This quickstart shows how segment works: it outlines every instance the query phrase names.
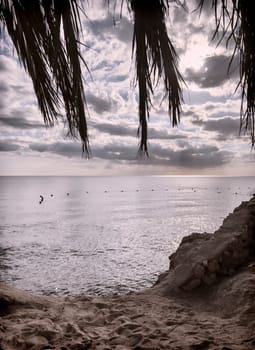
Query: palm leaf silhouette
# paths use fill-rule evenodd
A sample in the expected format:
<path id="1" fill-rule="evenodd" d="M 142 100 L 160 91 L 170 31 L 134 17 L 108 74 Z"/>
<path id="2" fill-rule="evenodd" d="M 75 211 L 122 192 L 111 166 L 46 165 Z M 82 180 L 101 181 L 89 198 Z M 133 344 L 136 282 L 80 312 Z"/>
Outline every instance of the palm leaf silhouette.
<path id="1" fill-rule="evenodd" d="M 44 118 L 46 125 L 53 126 L 56 121 L 61 105 L 64 104 L 69 133 L 73 137 L 80 136 L 83 146 L 83 151 L 89 154 L 89 148 L 87 128 L 85 111 L 86 103 L 83 86 L 80 62 L 80 54 L 78 42 L 80 27 L 80 22 L 78 2 L 67 0 L 51 0 L 33 1 L 19 0 L 5 1 L 1 0 L 0 5 L 0 18 L 5 25 L 16 49 L 19 59 L 31 77 L 39 106 Z M 63 40 L 61 37 L 61 28 L 63 31 Z"/>
<path id="2" fill-rule="evenodd" d="M 240 131 L 250 132 L 251 145 L 253 149 L 255 145 L 255 121 L 254 117 L 255 111 L 255 24 L 252 5 L 253 5 L 252 1 L 240 0 L 232 0 L 232 3 L 226 0 L 211 0 L 211 7 L 215 14 L 215 20 L 216 26 L 214 36 L 215 37 L 220 33 L 220 40 L 222 40 L 225 36 L 227 45 L 231 38 L 235 41 L 235 46 L 230 63 L 231 64 L 235 55 L 239 55 L 239 82 L 237 87 L 241 88 L 240 128 Z M 201 0 L 199 4 L 200 11 L 202 11 L 205 1 L 206 0 Z"/>
<path id="3" fill-rule="evenodd" d="M 50 126 L 55 125 L 61 106 L 64 104 L 69 133 L 73 138 L 80 136 L 84 153 L 89 154 L 89 143 L 86 119 L 87 109 L 81 70 L 81 61 L 85 62 L 80 54 L 79 37 L 81 30 L 80 11 L 84 2 L 80 0 L 0 0 L 0 19 L 2 24 L 1 31 L 6 27 L 15 47 L 20 60 L 30 76 L 32 80 L 38 103 L 46 124 Z M 126 0 L 129 10 L 133 13 L 134 19 L 133 52 L 136 68 L 136 80 L 139 92 L 139 119 L 140 151 L 148 154 L 147 139 L 147 125 L 151 104 L 151 96 L 158 81 L 163 79 L 165 96 L 168 100 L 168 108 L 173 127 L 178 124 L 180 118 L 182 99 L 182 93 L 181 86 L 184 81 L 177 67 L 178 57 L 167 33 L 165 19 L 168 13 L 170 0 Z M 240 56 L 240 78 L 239 85 L 241 89 L 241 119 L 240 128 L 250 132 L 252 148 L 255 144 L 254 133 L 255 90 L 255 45 L 255 25 L 252 14 L 252 2 L 241 0 L 206 0 L 211 1 L 212 10 L 215 14 L 216 26 L 215 33 L 219 33 L 223 29 L 223 36 L 235 39 L 235 49 L 233 55 L 238 52 Z M 111 0 L 116 5 L 119 1 L 122 9 L 123 0 Z M 202 10 L 205 0 L 201 0 L 198 7 Z"/>

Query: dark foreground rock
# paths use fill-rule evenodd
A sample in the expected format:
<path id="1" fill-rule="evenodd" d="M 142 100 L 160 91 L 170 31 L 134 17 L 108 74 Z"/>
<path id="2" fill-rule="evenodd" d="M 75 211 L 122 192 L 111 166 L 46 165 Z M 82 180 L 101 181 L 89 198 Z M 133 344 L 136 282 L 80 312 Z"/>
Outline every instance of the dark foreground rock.
<path id="1" fill-rule="evenodd" d="M 230 276 L 235 274 L 239 268 L 252 262 L 255 256 L 255 196 L 248 202 L 244 202 L 238 207 L 223 222 L 222 226 L 213 234 L 203 233 L 205 234 L 193 233 L 190 236 L 184 237 L 177 251 L 170 256 L 170 269 L 160 276 L 156 284 L 156 288 L 160 288 L 166 295 L 175 290 L 181 289 L 186 291 L 190 291 L 203 285 L 211 285 L 220 282 L 223 276 Z"/>

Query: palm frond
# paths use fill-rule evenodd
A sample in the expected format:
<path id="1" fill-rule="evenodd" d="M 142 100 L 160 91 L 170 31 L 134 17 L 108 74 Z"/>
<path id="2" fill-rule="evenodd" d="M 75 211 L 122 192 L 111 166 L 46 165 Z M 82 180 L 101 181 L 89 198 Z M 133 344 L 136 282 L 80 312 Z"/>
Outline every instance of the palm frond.
<path id="1" fill-rule="evenodd" d="M 75 138 L 79 134 L 83 143 L 83 151 L 89 154 L 89 146 L 85 111 L 86 103 L 82 81 L 80 62 L 80 55 L 78 42 L 80 27 L 80 22 L 78 6 L 78 2 L 73 0 L 45 0 L 37 1 L 15 0 L 0 0 L 0 17 L 1 21 L 6 27 L 16 49 L 20 61 L 31 77 L 39 106 L 44 118 L 45 124 L 51 126 L 55 124 L 62 102 L 64 105 L 70 134 Z M 61 25 L 64 33 L 63 39 L 61 36 Z"/>
<path id="2" fill-rule="evenodd" d="M 216 27 L 214 37 L 221 32 L 221 40 L 226 36 L 227 44 L 231 38 L 235 41 L 235 46 L 230 64 L 231 64 L 236 53 L 240 56 L 239 68 L 239 82 L 237 87 L 241 88 L 240 128 L 240 132 L 243 130 L 250 133 L 251 147 L 255 148 L 255 28 L 253 2 L 245 0 L 232 0 L 232 4 L 227 0 L 210 0 L 211 2 L 212 9 L 214 9 Z M 205 0 L 201 0 L 199 4 L 200 10 L 202 10 Z"/>
<path id="3" fill-rule="evenodd" d="M 165 95 L 168 99 L 168 107 L 169 115 L 172 121 L 173 127 L 179 122 L 181 109 L 182 95 L 180 84 L 183 79 L 177 67 L 177 55 L 171 42 L 168 36 L 165 21 L 165 15 L 168 8 L 168 1 L 160 0 L 130 0 L 129 4 L 134 14 L 133 54 L 133 56 L 135 51 L 136 73 L 136 81 L 138 82 L 139 96 L 139 124 L 138 134 L 141 133 L 139 150 L 142 152 L 148 154 L 147 139 L 147 118 L 148 120 L 151 104 L 151 96 L 154 92 L 154 87 L 160 78 L 163 78 L 164 83 Z"/>

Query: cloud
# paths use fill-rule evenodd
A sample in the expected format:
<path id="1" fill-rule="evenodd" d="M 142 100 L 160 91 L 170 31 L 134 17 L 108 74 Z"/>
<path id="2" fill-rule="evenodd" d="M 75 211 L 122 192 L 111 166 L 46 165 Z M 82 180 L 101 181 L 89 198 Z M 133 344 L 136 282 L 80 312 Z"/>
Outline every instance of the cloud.
<path id="1" fill-rule="evenodd" d="M 112 107 L 113 102 L 110 98 L 106 99 L 101 97 L 99 97 L 91 93 L 86 93 L 86 100 L 88 104 L 90 104 L 95 111 L 100 114 L 104 112 L 110 111 Z"/>
<path id="2" fill-rule="evenodd" d="M 236 77 L 238 73 L 238 59 L 236 56 L 233 61 L 229 73 L 228 71 L 228 67 L 231 60 L 231 56 L 223 55 L 216 56 L 212 56 L 206 58 L 203 65 L 200 69 L 196 71 L 190 68 L 187 68 L 184 75 L 186 80 L 194 82 L 202 88 L 207 88 L 218 87 L 231 78 Z"/>
<path id="3" fill-rule="evenodd" d="M 223 151 L 219 150 L 218 147 L 209 145 L 201 145 L 197 147 L 189 145 L 185 149 L 175 150 L 163 147 L 158 144 L 152 144 L 149 151 L 151 156 L 148 158 L 144 156 L 142 158 L 137 156 L 137 149 L 135 145 L 120 144 L 116 145 L 113 143 L 103 147 L 99 147 L 93 151 L 93 156 L 99 158 L 111 160 L 128 161 L 140 165 L 152 165 L 178 167 L 193 169 L 204 169 L 204 168 L 221 166 L 230 162 L 233 156 L 231 152 Z"/>
<path id="4" fill-rule="evenodd" d="M 0 152 L 8 152 L 15 151 L 19 149 L 19 146 L 17 144 L 6 142 L 0 141 Z"/>
<path id="5" fill-rule="evenodd" d="M 76 142 L 54 142 L 50 144 L 42 143 L 35 143 L 28 145 L 31 150 L 43 153 L 45 152 L 58 154 L 63 156 L 70 157 L 76 156 L 77 157 L 81 157 L 82 153 L 82 151 L 81 144 Z"/>
<path id="6" fill-rule="evenodd" d="M 124 7 L 123 17 L 119 19 L 119 7 L 115 13 L 116 26 L 113 17 L 107 11 L 104 0 L 91 2 L 88 15 L 90 19 L 81 18 L 85 23 L 81 38 L 90 49 L 81 45 L 81 52 L 90 69 L 93 81 L 83 65 L 84 79 L 86 83 L 86 98 L 91 116 L 88 121 L 92 154 L 92 160 L 83 164 L 81 143 L 62 137 L 65 132 L 62 124 L 50 129 L 42 128 L 43 124 L 30 79 L 18 63 L 17 57 L 12 55 L 12 49 L 8 49 L 8 56 L 0 57 L 0 94 L 0 120 L 2 141 L 0 145 L 1 155 L 12 162 L 17 159 L 17 170 L 30 162 L 32 169 L 42 168 L 41 163 L 48 161 L 56 167 L 49 173 L 85 173 L 95 165 L 95 175 L 103 174 L 106 166 L 112 167 L 117 175 L 118 171 L 131 173 L 137 169 L 144 169 L 149 172 L 168 173 L 172 171 L 180 173 L 216 173 L 221 171 L 226 163 L 228 168 L 232 166 L 231 160 L 244 154 L 242 142 L 235 142 L 239 129 L 239 121 L 237 116 L 240 106 L 231 94 L 234 81 L 227 82 L 227 69 L 231 53 L 221 46 L 217 48 L 218 56 L 214 56 L 215 46 L 209 44 L 208 39 L 215 25 L 213 11 L 207 7 L 200 18 L 197 12 L 193 14 L 176 6 L 176 2 L 170 2 L 169 18 L 166 22 L 170 37 L 175 47 L 180 49 L 181 73 L 186 76 L 187 84 L 192 81 L 190 91 L 184 90 L 185 103 L 181 123 L 178 129 L 170 129 L 164 108 L 152 110 L 148 131 L 149 157 L 137 158 L 139 141 L 137 137 L 138 122 L 137 117 L 138 100 L 137 87 L 130 91 L 129 73 L 135 74 L 130 66 L 132 43 L 132 31 L 133 21 Z M 159 83 L 155 102 L 161 95 L 162 83 Z M 195 7 L 194 0 L 187 4 L 193 11 Z M 56 160 L 63 164 L 63 168 L 59 169 Z M 7 152 L 18 150 L 15 155 Z M 236 71 L 229 77 L 234 78 Z M 219 141 L 228 139 L 224 144 Z M 219 87 L 212 90 L 206 88 Z M 247 158 L 243 157 L 244 165 Z M 249 144 L 246 152 L 250 151 Z"/>
<path id="7" fill-rule="evenodd" d="M 137 155 L 137 146 L 130 144 L 124 144 L 108 143 L 108 144 L 104 146 L 100 146 L 92 150 L 92 156 L 96 158 L 118 161 L 133 161 L 136 159 Z"/>
<path id="8" fill-rule="evenodd" d="M 6 93 L 9 91 L 9 88 L 7 84 L 3 82 L 1 82 L 0 88 L 0 92 L 1 94 Z"/>
<path id="9" fill-rule="evenodd" d="M 221 166 L 231 161 L 232 157 L 232 152 L 222 151 L 217 147 L 212 145 L 202 145 L 195 147 L 186 143 L 184 149 L 173 150 L 162 146 L 162 145 L 153 143 L 149 149 L 150 157 L 138 157 L 138 152 L 137 145 L 134 143 L 109 142 L 105 145 L 99 144 L 92 149 L 92 159 L 110 160 L 114 162 L 123 162 L 126 164 L 149 165 L 167 166 L 194 169 L 203 169 L 209 167 Z M 45 152 L 59 155 L 70 158 L 76 157 L 81 158 L 81 148 L 78 143 L 64 142 L 57 142 L 51 144 L 35 143 L 30 145 L 30 150 L 45 153 Z"/>
<path id="10" fill-rule="evenodd" d="M 123 124 L 101 123 L 93 123 L 93 127 L 97 130 L 101 132 L 109 134 L 113 136 L 123 136 L 136 137 L 137 135 L 138 128 L 136 127 L 130 126 Z M 149 140 L 169 140 L 184 139 L 187 137 L 183 134 L 171 135 L 167 130 L 154 128 L 149 126 L 148 131 L 148 136 Z"/>
<path id="11" fill-rule="evenodd" d="M 128 79 L 128 75 L 124 74 L 119 74 L 121 75 L 114 75 L 107 77 L 107 81 L 110 82 L 117 82 L 117 83 L 125 80 Z"/>
<path id="12" fill-rule="evenodd" d="M 5 58 L 6 56 L 1 54 L 0 57 L 0 72 L 6 72 L 4 71 L 8 70 L 8 65 L 6 63 Z"/>
<path id="13" fill-rule="evenodd" d="M 122 16 L 117 22 L 113 15 L 109 14 L 107 16 L 102 19 L 98 20 L 88 21 L 86 25 L 94 36 L 95 36 L 102 39 L 106 35 L 110 35 L 115 37 L 119 40 L 126 43 L 130 43 L 132 39 L 133 31 L 133 26 L 132 21 L 127 18 L 126 16 Z"/>
<path id="14" fill-rule="evenodd" d="M 166 165 L 175 166 L 192 169 L 202 169 L 210 167 L 218 167 L 230 162 L 233 156 L 231 152 L 221 151 L 218 147 L 210 145 L 202 145 L 195 147 L 191 145 L 184 149 L 178 150 L 171 150 L 163 148 L 158 146 L 156 151 L 154 147 L 153 150 L 154 162 L 156 159 L 156 163 L 160 163 L 162 165 Z"/>
<path id="15" fill-rule="evenodd" d="M 5 117 L 0 117 L 0 124 L 7 126 L 10 126 L 14 128 L 21 129 L 36 129 L 44 127 L 44 125 L 39 123 L 36 123 L 28 121 L 26 118 L 22 117 L 12 117 L 9 116 Z"/>
<path id="16" fill-rule="evenodd" d="M 131 20 L 124 16 L 123 15 L 119 22 L 115 25 L 114 30 L 116 34 L 118 39 L 126 43 L 130 43 L 132 39 L 133 33 L 133 25 Z"/>
<path id="17" fill-rule="evenodd" d="M 215 120 L 209 120 L 205 122 L 204 123 L 204 129 L 208 131 L 214 131 L 226 136 L 238 136 L 240 122 L 239 118 L 235 118 L 228 117 Z"/>
<path id="18" fill-rule="evenodd" d="M 188 105 L 194 105 L 192 104 L 201 105 L 210 102 L 224 102 L 226 101 L 226 97 L 224 96 L 214 96 L 207 91 L 202 91 L 188 90 L 184 90 L 183 96 L 184 98 L 185 103 Z"/>

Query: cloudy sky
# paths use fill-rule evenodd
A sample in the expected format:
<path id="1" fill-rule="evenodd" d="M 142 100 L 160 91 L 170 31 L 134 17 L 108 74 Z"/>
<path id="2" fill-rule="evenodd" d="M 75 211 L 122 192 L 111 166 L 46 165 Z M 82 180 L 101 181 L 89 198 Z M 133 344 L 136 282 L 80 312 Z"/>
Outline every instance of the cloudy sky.
<path id="1" fill-rule="evenodd" d="M 138 144 L 137 134 L 138 120 L 137 90 L 132 85 L 134 74 L 131 56 L 132 36 L 132 17 L 124 8 L 121 20 L 116 9 L 115 26 L 112 12 L 107 10 L 101 0 L 96 0 L 86 5 L 88 18 L 83 20 L 83 42 L 87 45 L 82 48 L 82 53 L 91 71 L 92 79 L 84 68 L 85 89 L 89 112 L 88 123 L 92 156 L 89 160 L 82 158 L 80 141 L 68 139 L 65 125 L 61 122 L 53 128 L 46 128 L 38 108 L 30 79 L 18 62 L 17 57 L 8 37 L 1 37 L 0 48 L 0 165 L 0 175 L 167 175 L 255 175 L 255 151 L 251 151 L 249 137 L 244 135 L 239 136 L 239 119 L 240 103 L 239 92 L 235 90 L 238 80 L 237 60 L 234 60 L 231 71 L 227 74 L 228 64 L 232 53 L 233 43 L 227 49 L 224 43 L 211 42 L 214 25 L 214 20 L 208 8 L 201 17 L 194 11 L 195 5 L 189 2 L 190 7 L 188 12 L 175 5 L 171 5 L 167 25 L 170 37 L 180 58 L 180 69 L 188 86 L 183 88 L 185 101 L 179 127 L 171 128 L 166 105 L 162 101 L 162 88 L 158 86 L 153 100 L 154 106 L 150 113 L 149 130 L 149 157 L 137 158 Z"/>

